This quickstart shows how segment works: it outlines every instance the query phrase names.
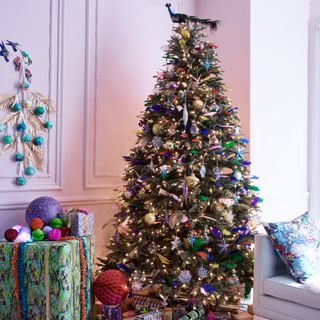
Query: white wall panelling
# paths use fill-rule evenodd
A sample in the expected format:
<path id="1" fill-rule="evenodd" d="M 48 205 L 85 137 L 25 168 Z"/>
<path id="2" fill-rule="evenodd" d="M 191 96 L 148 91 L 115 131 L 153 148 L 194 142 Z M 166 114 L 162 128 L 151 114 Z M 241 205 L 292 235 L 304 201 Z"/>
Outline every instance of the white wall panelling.
<path id="1" fill-rule="evenodd" d="M 40 31 L 37 24 L 28 24 L 29 31 L 38 42 L 39 51 L 35 52 L 29 52 L 27 39 L 21 39 L 20 33 L 4 34 L 2 35 L 16 41 L 21 42 L 25 45 L 24 49 L 30 54 L 34 61 L 38 59 L 43 63 L 40 70 L 39 63 L 34 69 L 31 65 L 31 70 L 33 74 L 33 81 L 30 87 L 31 91 L 39 91 L 53 99 L 58 107 L 58 112 L 50 115 L 55 124 L 54 128 L 50 131 L 44 147 L 44 154 L 46 161 L 44 172 L 40 174 L 35 178 L 30 180 L 28 184 L 28 190 L 59 190 L 62 186 L 62 169 L 61 165 L 62 149 L 62 130 L 63 86 L 62 82 L 63 74 L 63 45 L 64 23 L 64 0 L 52 1 L 44 1 L 40 7 L 43 9 L 42 16 L 39 20 L 42 30 Z M 11 153 L 0 158 L 0 192 L 24 192 L 26 189 L 15 186 L 16 168 L 16 163 L 10 160 Z M 12 84 L 15 84 L 19 75 L 15 72 L 10 64 L 11 70 L 1 60 L 1 66 L 4 70 L 1 81 L 1 94 L 6 90 L 10 92 L 16 91 Z M 20 22 L 19 19 L 14 19 L 15 30 L 23 30 L 25 27 L 25 19 Z M 42 72 L 41 83 L 37 79 L 39 71 Z M 11 6 L 10 11 L 15 12 L 15 5 Z M 25 14 L 27 17 L 29 9 L 27 9 Z M 43 69 L 47 73 L 43 76 Z M 1 31 L 6 29 L 1 26 Z M 42 37 L 45 33 L 46 37 Z"/>

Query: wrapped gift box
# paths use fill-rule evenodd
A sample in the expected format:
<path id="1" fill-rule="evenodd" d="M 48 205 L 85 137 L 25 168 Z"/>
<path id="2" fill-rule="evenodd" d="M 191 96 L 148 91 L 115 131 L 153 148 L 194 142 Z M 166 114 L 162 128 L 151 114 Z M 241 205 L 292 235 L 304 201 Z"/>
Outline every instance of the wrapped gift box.
<path id="1" fill-rule="evenodd" d="M 71 235 L 76 237 L 80 237 L 94 234 L 94 215 L 86 209 L 84 208 L 79 208 L 77 209 L 71 209 L 59 214 L 59 216 L 63 221 L 66 227 L 70 228 L 71 232 Z"/>
<path id="2" fill-rule="evenodd" d="M 0 311 L 1 319 L 35 319 L 39 320 L 52 319 L 76 320 L 91 319 L 92 293 L 92 287 L 94 267 L 94 240 L 92 236 L 76 238 L 60 241 L 46 241 L 23 243 L 0 242 Z"/>

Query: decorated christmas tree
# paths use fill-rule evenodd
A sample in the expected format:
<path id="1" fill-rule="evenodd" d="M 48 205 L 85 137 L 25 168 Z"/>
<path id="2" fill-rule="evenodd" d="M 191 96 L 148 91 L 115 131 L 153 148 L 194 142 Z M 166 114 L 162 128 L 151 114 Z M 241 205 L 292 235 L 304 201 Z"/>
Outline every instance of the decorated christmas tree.
<path id="1" fill-rule="evenodd" d="M 205 30 L 209 24 L 211 28 L 217 27 L 217 21 L 202 20 L 184 15 L 175 15 L 170 11 L 174 26 L 172 36 L 165 51 L 165 64 L 163 70 L 157 73 L 154 91 L 145 101 L 145 111 L 141 114 L 136 144 L 128 155 L 123 158 L 128 162 L 123 177 L 125 184 L 120 196 L 120 210 L 115 216 L 115 233 L 108 247 L 111 251 L 104 259 L 100 259 L 102 270 L 117 268 L 126 273 L 133 292 L 152 287 L 154 292 L 168 298 L 169 304 L 175 304 L 180 299 L 197 298 L 203 303 L 217 306 L 238 301 L 239 296 L 233 289 L 243 283 L 248 293 L 253 285 L 253 255 L 252 246 L 256 224 L 255 213 L 262 199 L 255 194 L 260 190 L 252 183 L 256 177 L 250 176 L 249 169 L 250 162 L 246 160 L 245 151 L 248 140 L 240 134 L 240 122 L 237 109 L 227 97 L 216 52 L 217 45 L 209 42 Z"/>

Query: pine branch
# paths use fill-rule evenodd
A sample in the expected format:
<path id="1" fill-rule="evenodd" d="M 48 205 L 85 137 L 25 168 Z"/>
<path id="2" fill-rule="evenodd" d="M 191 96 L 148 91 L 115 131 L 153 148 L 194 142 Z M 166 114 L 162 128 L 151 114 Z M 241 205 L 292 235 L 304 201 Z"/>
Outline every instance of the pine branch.
<path id="1" fill-rule="evenodd" d="M 27 142 L 24 146 L 25 161 L 28 163 L 33 165 L 38 171 L 43 172 L 43 161 L 44 161 L 43 157 L 43 153 L 41 148 L 32 144 L 27 144 Z"/>
<path id="2" fill-rule="evenodd" d="M 7 126 L 9 126 L 17 123 L 18 117 L 18 112 L 14 112 L 16 113 L 10 113 L 5 116 L 5 117 L 0 120 L 1 123 L 3 124 L 7 124 Z"/>
<path id="3" fill-rule="evenodd" d="M 6 144 L 0 152 L 0 156 L 1 156 L 8 153 L 12 151 L 16 148 L 16 144 L 17 144 L 16 140 L 11 144 Z"/>

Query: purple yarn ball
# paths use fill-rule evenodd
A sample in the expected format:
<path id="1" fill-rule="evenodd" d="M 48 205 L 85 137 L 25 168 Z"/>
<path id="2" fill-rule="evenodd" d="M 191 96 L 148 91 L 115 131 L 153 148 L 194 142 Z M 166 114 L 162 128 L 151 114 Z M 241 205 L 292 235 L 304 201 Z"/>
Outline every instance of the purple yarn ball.
<path id="1" fill-rule="evenodd" d="M 53 229 L 49 226 L 45 226 L 42 230 L 47 237 L 49 233 L 49 232 Z"/>
<path id="2" fill-rule="evenodd" d="M 60 239 L 61 237 L 61 233 L 60 229 L 52 229 L 48 234 L 48 239 L 52 241 L 56 241 Z"/>
<path id="3" fill-rule="evenodd" d="M 63 212 L 63 210 L 58 201 L 53 198 L 49 197 L 39 197 L 32 201 L 27 208 L 26 213 L 26 221 L 29 226 L 31 219 L 36 217 L 41 218 L 44 222 L 45 225 L 49 224 L 49 223 L 53 218 L 57 217 L 59 213 Z"/>

